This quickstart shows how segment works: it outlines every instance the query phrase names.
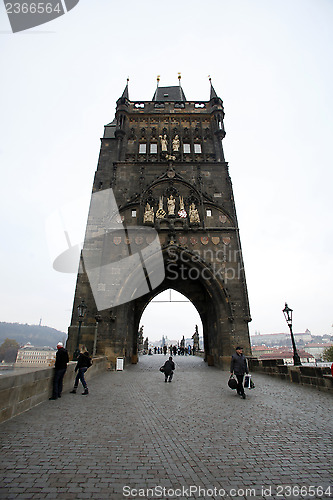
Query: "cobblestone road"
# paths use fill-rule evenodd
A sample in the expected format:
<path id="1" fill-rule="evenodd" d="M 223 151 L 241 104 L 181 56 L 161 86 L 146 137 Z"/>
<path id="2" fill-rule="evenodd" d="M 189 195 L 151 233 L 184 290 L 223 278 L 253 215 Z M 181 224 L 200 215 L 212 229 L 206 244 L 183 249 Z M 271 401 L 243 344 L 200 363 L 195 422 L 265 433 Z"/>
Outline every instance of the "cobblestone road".
<path id="1" fill-rule="evenodd" d="M 124 372 L 108 372 L 90 382 L 90 394 L 86 397 L 67 393 L 58 401 L 48 401 L 17 417 L 0 425 L 1 439 L 1 480 L 0 499 L 127 499 L 142 498 L 283 499 L 304 498 L 308 499 L 333 498 L 333 400 L 331 395 L 257 374 L 254 378 L 257 388 L 247 392 L 247 399 L 243 400 L 227 387 L 228 373 L 206 365 L 200 357 L 175 357 L 176 369 L 173 382 L 165 385 L 163 375 L 157 370 L 166 358 L 162 355 L 142 356 L 138 365 L 128 366 Z"/>

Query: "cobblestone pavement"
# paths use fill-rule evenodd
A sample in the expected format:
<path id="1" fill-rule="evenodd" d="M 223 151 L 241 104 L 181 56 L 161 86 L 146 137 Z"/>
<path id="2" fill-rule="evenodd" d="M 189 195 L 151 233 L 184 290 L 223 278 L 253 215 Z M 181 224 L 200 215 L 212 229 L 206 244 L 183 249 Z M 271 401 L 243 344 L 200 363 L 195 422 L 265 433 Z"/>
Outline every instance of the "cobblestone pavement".
<path id="1" fill-rule="evenodd" d="M 308 499 L 333 498 L 333 461 L 332 444 L 333 428 L 332 395 L 260 375 L 254 375 L 255 389 L 247 392 L 247 400 L 242 400 L 227 385 L 229 374 L 216 368 L 207 366 L 201 358 L 177 356 L 173 383 L 164 383 L 164 376 L 157 370 L 166 358 L 162 355 L 142 356 L 138 365 L 129 366 L 122 372 L 109 372 L 91 380 L 89 397 L 65 393 L 60 400 L 46 402 L 0 425 L 2 449 L 1 456 L 2 465 L 0 499 L 127 499 L 142 498 L 283 499 L 304 498 Z"/>

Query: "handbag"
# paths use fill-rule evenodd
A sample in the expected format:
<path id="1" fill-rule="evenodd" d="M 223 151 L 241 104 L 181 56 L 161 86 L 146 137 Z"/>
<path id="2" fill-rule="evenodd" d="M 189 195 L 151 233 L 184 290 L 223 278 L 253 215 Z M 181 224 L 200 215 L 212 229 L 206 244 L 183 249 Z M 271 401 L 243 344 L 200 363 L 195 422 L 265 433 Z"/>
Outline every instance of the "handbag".
<path id="1" fill-rule="evenodd" d="M 248 374 L 245 376 L 244 383 L 244 388 L 251 389 L 253 389 L 255 386 L 254 381 L 253 383 L 252 378 L 250 374 Z"/>
<path id="2" fill-rule="evenodd" d="M 235 379 L 233 375 L 231 375 L 228 381 L 228 386 L 232 389 L 236 389 L 238 384 L 237 380 Z"/>
<path id="3" fill-rule="evenodd" d="M 164 373 L 164 366 L 163 366 L 159 368 L 159 371 L 163 373 Z"/>

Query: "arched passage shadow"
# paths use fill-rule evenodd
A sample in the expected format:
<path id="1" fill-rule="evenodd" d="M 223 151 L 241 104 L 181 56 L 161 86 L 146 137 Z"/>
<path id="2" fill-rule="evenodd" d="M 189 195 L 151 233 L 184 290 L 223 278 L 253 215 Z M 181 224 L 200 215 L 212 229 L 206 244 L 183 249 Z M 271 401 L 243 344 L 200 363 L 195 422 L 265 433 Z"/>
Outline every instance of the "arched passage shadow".
<path id="1" fill-rule="evenodd" d="M 218 362 L 225 356 L 229 356 L 231 351 L 230 342 L 230 335 L 233 319 L 227 292 L 220 280 L 215 276 L 213 270 L 200 258 L 184 248 L 173 246 L 162 249 L 165 267 L 165 279 L 160 285 L 149 293 L 138 298 L 133 301 L 134 313 L 133 353 L 137 353 L 137 334 L 143 313 L 153 298 L 170 288 L 184 295 L 191 302 L 198 312 L 202 322 L 205 357 L 209 364 L 213 365 L 214 361 Z"/>

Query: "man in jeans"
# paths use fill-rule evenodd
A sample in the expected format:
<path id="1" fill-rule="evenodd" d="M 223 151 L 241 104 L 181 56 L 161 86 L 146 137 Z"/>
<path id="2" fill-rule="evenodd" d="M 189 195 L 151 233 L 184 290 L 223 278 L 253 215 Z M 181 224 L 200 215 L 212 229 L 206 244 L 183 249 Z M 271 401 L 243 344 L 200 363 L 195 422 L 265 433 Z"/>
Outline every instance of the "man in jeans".
<path id="1" fill-rule="evenodd" d="M 85 379 L 84 375 L 88 368 L 91 366 L 92 362 L 88 351 L 84 345 L 82 351 L 78 357 L 77 364 L 75 368 L 75 372 L 77 372 L 76 379 L 75 377 L 74 387 L 71 393 L 75 394 L 78 387 L 79 380 L 81 380 L 82 385 L 84 389 L 83 395 L 88 395 L 88 388 Z"/>
<path id="2" fill-rule="evenodd" d="M 248 370 L 247 361 L 243 353 L 243 348 L 240 346 L 236 346 L 236 353 L 232 355 L 230 370 L 232 376 L 233 372 L 237 379 L 238 384 L 237 387 L 237 392 L 244 400 L 246 397 L 243 384 L 244 374 L 248 374 Z"/>
<path id="3" fill-rule="evenodd" d="M 67 364 L 69 361 L 68 352 L 63 346 L 63 342 L 58 342 L 57 346 L 57 350 L 55 364 L 55 369 L 53 385 L 53 392 L 52 397 L 48 398 L 51 400 L 55 400 L 61 397 L 62 390 L 63 386 L 63 380 L 65 373 L 67 369 Z"/>

